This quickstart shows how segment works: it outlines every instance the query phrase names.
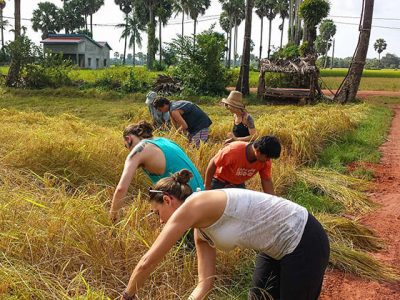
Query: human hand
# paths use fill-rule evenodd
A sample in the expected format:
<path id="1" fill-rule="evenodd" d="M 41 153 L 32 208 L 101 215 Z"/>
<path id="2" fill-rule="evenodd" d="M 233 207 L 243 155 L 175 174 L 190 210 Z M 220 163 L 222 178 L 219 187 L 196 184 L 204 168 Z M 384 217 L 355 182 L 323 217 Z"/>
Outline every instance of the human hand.
<path id="1" fill-rule="evenodd" d="M 114 223 L 116 223 L 117 222 L 119 218 L 119 214 L 118 211 L 116 211 L 110 210 L 109 213 L 110 220 Z"/>
<path id="2" fill-rule="evenodd" d="M 234 138 L 234 134 L 231 132 L 230 131 L 227 135 L 228 140 L 229 139 Z"/>
<path id="3" fill-rule="evenodd" d="M 229 138 L 224 141 L 224 145 L 226 145 L 236 140 L 235 139 L 234 137 L 231 138 Z"/>

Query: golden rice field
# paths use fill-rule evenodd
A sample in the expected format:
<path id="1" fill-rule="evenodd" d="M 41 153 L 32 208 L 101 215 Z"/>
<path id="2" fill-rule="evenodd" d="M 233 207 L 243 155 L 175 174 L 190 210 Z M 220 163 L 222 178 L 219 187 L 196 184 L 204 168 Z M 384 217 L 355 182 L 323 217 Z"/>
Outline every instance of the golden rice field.
<path id="1" fill-rule="evenodd" d="M 127 152 L 122 143 L 121 131 L 113 126 L 100 126 L 71 115 L 48 116 L 40 112 L 25 112 L 4 108 L 0 113 L 0 299 L 116 299 L 125 286 L 135 265 L 152 243 L 159 232 L 158 220 L 148 217 L 149 206 L 143 193 L 150 183 L 142 172 L 138 172 L 131 187 L 131 201 L 124 209 L 124 216 L 118 224 L 112 224 L 107 213 L 114 188 L 119 178 Z M 315 160 L 318 153 L 328 142 L 333 142 L 345 133 L 355 128 L 371 108 L 367 105 L 318 105 L 311 107 L 294 107 L 250 106 L 259 134 L 276 134 L 284 146 L 283 157 L 273 164 L 273 178 L 278 193 L 282 195 L 292 183 L 300 179 L 321 190 L 333 201 L 341 203 L 348 213 L 360 213 L 372 208 L 364 193 L 366 182 L 327 170 L 305 167 Z M 317 214 L 318 218 L 323 224 L 329 234 L 332 246 L 331 265 L 342 270 L 373 279 L 394 280 L 397 275 L 395 271 L 369 257 L 366 253 L 383 247 L 368 229 L 339 215 Z M 186 299 L 196 284 L 197 270 L 195 255 L 178 248 L 172 251 L 154 273 L 139 294 L 140 299 Z M 245 299 L 253 265 L 254 252 L 237 250 L 228 254 L 218 253 L 217 285 L 209 299 Z M 188 145 L 186 139 L 175 132 L 156 132 L 178 142 L 187 152 L 202 174 L 209 160 L 222 146 L 222 142 L 232 125 L 232 117 L 221 107 L 205 106 L 213 122 L 211 142 L 196 149 Z M 149 118 L 147 111 L 142 105 L 136 104 L 131 122 Z M 252 180 L 248 188 L 259 189 L 258 180 Z"/>

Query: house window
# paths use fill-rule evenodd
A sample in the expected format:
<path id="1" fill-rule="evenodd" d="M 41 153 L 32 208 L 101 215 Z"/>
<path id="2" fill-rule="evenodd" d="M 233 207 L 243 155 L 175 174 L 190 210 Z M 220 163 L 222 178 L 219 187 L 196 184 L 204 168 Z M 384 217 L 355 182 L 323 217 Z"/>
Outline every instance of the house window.
<path id="1" fill-rule="evenodd" d="M 88 58 L 88 67 L 92 66 L 91 65 L 91 58 Z"/>
<path id="2" fill-rule="evenodd" d="M 99 58 L 96 58 L 96 68 L 99 68 L 99 64 L 100 60 Z"/>
<path id="3" fill-rule="evenodd" d="M 108 66 L 107 65 L 107 59 L 104 59 L 104 67 Z"/>

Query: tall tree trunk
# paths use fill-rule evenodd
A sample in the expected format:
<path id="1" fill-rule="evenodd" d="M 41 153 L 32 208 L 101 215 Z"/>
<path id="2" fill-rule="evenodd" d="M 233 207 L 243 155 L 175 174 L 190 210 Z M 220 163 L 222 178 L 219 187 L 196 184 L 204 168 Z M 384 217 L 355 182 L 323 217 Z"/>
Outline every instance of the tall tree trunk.
<path id="1" fill-rule="evenodd" d="M 93 39 L 94 36 L 93 35 L 93 14 L 90 14 L 90 31 Z"/>
<path id="2" fill-rule="evenodd" d="M 252 12 L 254 5 L 254 0 L 246 0 L 245 26 L 244 40 L 243 45 L 243 52 L 242 56 L 240 72 L 238 80 L 236 86 L 236 91 L 241 91 L 243 95 L 249 94 L 249 86 L 250 52 L 251 37 L 252 21 Z"/>
<path id="3" fill-rule="evenodd" d="M 195 50 L 196 44 L 196 33 L 197 19 L 194 20 L 194 25 L 193 40 L 193 47 Z"/>
<path id="4" fill-rule="evenodd" d="M 351 101 L 355 99 L 359 86 L 361 79 L 367 55 L 370 37 L 373 14 L 374 0 L 365 0 L 364 5 L 364 14 L 361 19 L 362 21 L 362 25 L 360 29 L 359 39 L 358 44 L 355 55 L 349 68 L 348 73 L 341 86 L 335 96 L 335 100 L 341 103 L 345 103 Z"/>
<path id="5" fill-rule="evenodd" d="M 20 56 L 18 55 L 13 55 L 11 62 L 11 63 L 8 74 L 6 80 L 6 86 L 10 87 L 15 86 L 19 79 L 20 74 L 21 64 Z M 18 41 L 20 39 L 21 33 L 21 0 L 15 0 L 14 3 L 15 9 L 14 16 L 15 20 L 14 37 L 14 41 Z"/>
<path id="6" fill-rule="evenodd" d="M 272 30 L 271 32 L 272 28 L 272 19 L 269 19 L 269 32 L 268 47 L 268 51 L 267 55 L 268 59 L 270 58 L 271 46 L 271 38 Z"/>
<path id="7" fill-rule="evenodd" d="M 127 43 L 128 35 L 125 36 L 124 47 L 123 61 L 123 65 L 125 65 L 126 61 L 126 55 Z M 125 30 L 127 33 L 128 25 L 128 14 L 126 14 L 126 19 Z"/>
<path id="8" fill-rule="evenodd" d="M 328 68 L 327 67 L 328 53 L 328 48 L 329 40 L 327 40 L 325 47 L 324 63 L 324 69 Z"/>
<path id="9" fill-rule="evenodd" d="M 285 18 L 282 18 L 282 22 L 281 27 L 282 28 L 281 33 L 280 45 L 280 49 L 282 49 L 283 40 L 283 36 L 284 28 Z"/>
<path id="10" fill-rule="evenodd" d="M 136 34 L 134 30 L 133 35 L 133 65 L 134 67 L 136 63 L 135 60 L 136 53 L 135 49 L 136 39 Z"/>
<path id="11" fill-rule="evenodd" d="M 293 12 L 294 14 L 293 7 L 293 0 L 290 0 L 289 3 L 289 20 L 288 37 L 288 44 L 293 43 Z"/>
<path id="12" fill-rule="evenodd" d="M 262 49 L 263 33 L 263 21 L 264 17 L 259 18 L 261 19 L 260 37 L 260 41 L 259 54 L 259 69 L 261 65 L 262 53 Z"/>
<path id="13" fill-rule="evenodd" d="M 237 28 L 238 28 L 237 24 L 237 20 L 235 17 L 234 21 L 235 25 L 234 30 L 234 68 L 236 67 L 237 63 L 236 58 L 237 60 Z"/>
<path id="14" fill-rule="evenodd" d="M 159 19 L 159 61 L 161 67 L 162 59 L 162 24 L 160 16 Z"/>
<path id="15" fill-rule="evenodd" d="M 332 69 L 334 65 L 334 60 L 335 44 L 335 39 L 333 39 L 332 51 L 332 55 L 330 69 Z"/>
<path id="16" fill-rule="evenodd" d="M 229 36 L 229 43 L 228 62 L 228 66 L 226 67 L 230 68 L 231 66 L 231 60 L 232 44 L 232 17 L 230 17 L 229 24 L 230 31 Z"/>
<path id="17" fill-rule="evenodd" d="M 148 43 L 147 48 L 148 46 L 147 63 L 147 68 L 150 70 L 154 69 L 153 68 L 153 62 L 155 59 L 155 49 L 154 45 L 155 39 L 155 22 L 154 11 L 154 7 L 149 7 L 149 16 L 148 35 Z"/>
<path id="18" fill-rule="evenodd" d="M 182 13 L 182 29 L 181 27 L 182 34 L 181 32 L 183 38 L 184 34 L 184 18 L 185 14 L 183 10 Z"/>
<path id="19" fill-rule="evenodd" d="M 4 54 L 5 49 L 4 48 L 4 30 L 3 15 L 3 9 L 0 9 L 0 21 L 2 26 L 1 27 L 1 39 L 2 51 Z"/>

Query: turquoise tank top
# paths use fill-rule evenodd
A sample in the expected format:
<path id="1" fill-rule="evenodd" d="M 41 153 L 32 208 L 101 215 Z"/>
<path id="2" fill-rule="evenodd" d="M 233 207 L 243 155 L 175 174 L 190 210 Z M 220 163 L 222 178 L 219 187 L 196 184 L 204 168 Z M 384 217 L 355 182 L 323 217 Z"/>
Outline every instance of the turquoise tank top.
<path id="1" fill-rule="evenodd" d="M 144 171 L 149 177 L 152 182 L 155 183 L 159 180 L 168 176 L 183 169 L 188 169 L 193 175 L 192 179 L 188 182 L 194 192 L 196 192 L 199 187 L 201 191 L 204 190 L 204 184 L 202 178 L 200 174 L 190 159 L 182 149 L 177 144 L 170 140 L 165 138 L 154 138 L 152 139 L 146 139 L 145 141 L 154 145 L 158 147 L 164 154 L 166 161 L 166 165 L 164 174 L 160 175 L 153 174 L 144 169 Z"/>

